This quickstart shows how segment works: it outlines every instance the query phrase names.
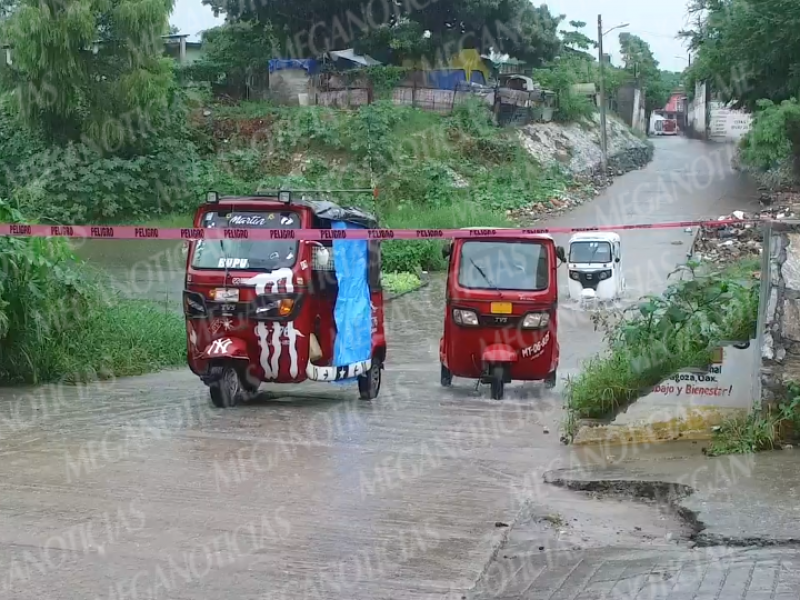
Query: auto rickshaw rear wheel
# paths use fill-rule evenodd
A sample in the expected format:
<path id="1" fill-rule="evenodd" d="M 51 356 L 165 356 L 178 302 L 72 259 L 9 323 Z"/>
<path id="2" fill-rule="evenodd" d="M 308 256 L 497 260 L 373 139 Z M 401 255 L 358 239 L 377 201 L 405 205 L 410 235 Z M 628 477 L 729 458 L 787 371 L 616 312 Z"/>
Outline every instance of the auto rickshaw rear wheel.
<path id="1" fill-rule="evenodd" d="M 491 371 L 491 381 L 490 385 L 491 393 L 491 399 L 500 400 L 503 398 L 505 377 L 505 369 L 499 365 L 493 367 Z"/>
<path id="2" fill-rule="evenodd" d="M 441 376 L 440 380 L 443 387 L 450 387 L 452 384 L 452 377 L 453 379 L 452 373 L 446 366 L 442 364 L 441 367 Z"/>
<path id="3" fill-rule="evenodd" d="M 381 380 L 382 363 L 378 358 L 373 358 L 371 366 L 365 375 L 358 377 L 358 384 L 360 399 L 369 401 L 377 398 L 380 390 Z"/>
<path id="4" fill-rule="evenodd" d="M 242 379 L 238 371 L 231 365 L 227 365 L 222 368 L 220 377 L 209 385 L 210 397 L 213 405 L 218 408 L 234 408 L 238 403 L 243 391 Z"/>
<path id="5" fill-rule="evenodd" d="M 555 370 L 547 376 L 544 381 L 546 388 L 551 389 L 555 388 L 557 384 L 557 371 Z"/>

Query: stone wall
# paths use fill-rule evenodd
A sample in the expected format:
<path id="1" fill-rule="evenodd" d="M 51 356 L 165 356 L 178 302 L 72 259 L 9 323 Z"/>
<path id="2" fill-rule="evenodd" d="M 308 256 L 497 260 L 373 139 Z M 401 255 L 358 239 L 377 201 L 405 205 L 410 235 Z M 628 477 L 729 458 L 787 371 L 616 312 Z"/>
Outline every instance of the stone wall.
<path id="1" fill-rule="evenodd" d="M 765 263 L 762 269 L 761 310 L 759 327 L 762 362 L 760 378 L 760 398 L 764 409 L 785 397 L 785 385 L 790 381 L 800 381 L 800 221 L 771 222 L 765 229 L 764 249 L 769 248 L 769 252 L 765 252 Z"/>

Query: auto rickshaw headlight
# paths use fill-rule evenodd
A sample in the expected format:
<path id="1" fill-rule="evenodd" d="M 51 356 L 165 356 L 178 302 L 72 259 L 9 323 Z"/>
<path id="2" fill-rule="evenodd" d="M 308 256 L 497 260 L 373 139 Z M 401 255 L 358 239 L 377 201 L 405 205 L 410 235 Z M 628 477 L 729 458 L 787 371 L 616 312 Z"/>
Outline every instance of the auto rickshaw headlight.
<path id="1" fill-rule="evenodd" d="M 600 280 L 604 280 L 609 278 L 611 276 L 611 272 L 609 271 L 601 271 L 599 275 Z"/>
<path id="2" fill-rule="evenodd" d="M 284 299 L 280 301 L 279 310 L 279 316 L 288 316 L 292 311 L 294 307 L 294 299 Z"/>
<path id="3" fill-rule="evenodd" d="M 570 272 L 569 270 L 569 277 L 574 280 L 578 281 L 579 279 L 579 273 L 576 271 L 571 270 Z"/>
<path id="4" fill-rule="evenodd" d="M 453 309 L 453 318 L 456 323 L 460 325 L 467 326 L 475 326 L 479 325 L 479 321 L 477 315 L 474 311 L 458 309 Z"/>
<path id="5" fill-rule="evenodd" d="M 525 316 L 522 322 L 522 328 L 529 329 L 537 329 L 547 327 L 549 324 L 549 313 L 530 313 Z"/>

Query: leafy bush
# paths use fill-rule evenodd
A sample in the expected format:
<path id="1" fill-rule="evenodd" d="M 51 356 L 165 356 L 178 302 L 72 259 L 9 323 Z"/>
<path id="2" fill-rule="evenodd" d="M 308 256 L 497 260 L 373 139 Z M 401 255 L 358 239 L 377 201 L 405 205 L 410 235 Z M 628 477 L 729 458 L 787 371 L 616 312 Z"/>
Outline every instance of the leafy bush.
<path id="1" fill-rule="evenodd" d="M 127 302 L 103 292 L 110 289 L 78 264 L 66 241 L 60 239 L 0 237 L 0 382 L 8 383 L 87 380 L 103 377 L 137 374 L 170 365 L 180 364 L 185 358 L 185 332 L 181 315 L 156 308 L 148 302 Z M 0 222 L 26 222 L 18 211 L 0 200 Z"/>
<path id="2" fill-rule="evenodd" d="M 571 422 L 578 418 L 606 418 L 634 401 L 653 387 L 681 369 L 705 367 L 709 364 L 712 352 L 721 342 L 751 340 L 755 333 L 758 307 L 758 286 L 753 283 L 752 274 L 759 266 L 750 263 L 704 273 L 699 272 L 697 263 L 680 269 L 690 277 L 673 283 L 661 296 L 649 296 L 637 308 L 609 321 L 595 322 L 606 330 L 610 351 L 587 362 L 579 376 L 568 383 L 567 404 Z"/>
<path id="3" fill-rule="evenodd" d="M 800 384 L 790 381 L 786 390 L 788 396 L 775 406 L 765 410 L 757 406 L 747 415 L 726 419 L 715 433 L 707 453 L 711 456 L 752 453 L 779 448 L 786 442 L 796 441 L 800 432 Z"/>
<path id="4" fill-rule="evenodd" d="M 399 273 L 386 273 L 382 274 L 381 279 L 383 288 L 387 291 L 394 294 L 404 294 L 418 289 L 421 285 L 421 280 L 417 274 L 405 272 Z"/>
<path id="5" fill-rule="evenodd" d="M 776 104 L 769 100 L 759 100 L 759 110 L 755 113 L 751 128 L 741 141 L 741 159 L 744 164 L 765 172 L 780 167 L 782 163 L 790 159 L 800 160 L 800 105 L 796 98 Z"/>
<path id="6" fill-rule="evenodd" d="M 590 116 L 596 109 L 587 97 L 572 93 L 572 86 L 580 82 L 581 78 L 577 70 L 575 61 L 565 61 L 561 63 L 557 63 L 542 69 L 534 70 L 533 79 L 540 82 L 544 88 L 556 92 L 558 99 L 558 105 L 554 115 L 556 120 L 564 122 L 576 121 Z"/>
<path id="7" fill-rule="evenodd" d="M 421 228 L 440 229 L 456 229 L 466 227 L 498 227 L 511 226 L 509 220 L 495 212 L 479 205 L 463 201 L 451 206 L 443 207 L 424 212 L 410 208 L 393 211 L 382 215 L 382 225 L 393 229 L 417 229 Z M 406 241 L 399 241 L 382 242 L 382 264 L 384 272 L 415 272 L 419 269 L 434 271 L 446 268 L 446 262 L 441 253 L 442 242 L 434 240 Z"/>

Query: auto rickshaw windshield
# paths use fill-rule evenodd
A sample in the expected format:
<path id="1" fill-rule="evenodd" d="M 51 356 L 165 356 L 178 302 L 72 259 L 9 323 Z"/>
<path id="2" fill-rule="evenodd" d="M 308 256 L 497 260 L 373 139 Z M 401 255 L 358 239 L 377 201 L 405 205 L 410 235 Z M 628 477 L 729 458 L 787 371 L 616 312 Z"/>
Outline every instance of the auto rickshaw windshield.
<path id="1" fill-rule="evenodd" d="M 570 247 L 569 263 L 607 263 L 611 262 L 611 246 L 609 242 L 603 241 L 583 241 L 579 242 L 573 242 Z"/>
<path id="2" fill-rule="evenodd" d="M 549 271 L 548 250 L 546 246 L 537 242 L 515 241 L 467 241 L 461 246 L 458 282 L 461 287 L 472 289 L 487 289 L 533 291 L 546 290 L 549 284 Z"/>
<path id="3" fill-rule="evenodd" d="M 192 267 L 196 269 L 221 269 L 261 271 L 292 267 L 296 263 L 299 243 L 295 240 L 271 240 L 257 241 L 225 239 L 223 240 L 204 240 L 197 242 L 191 262 Z M 257 228 L 280 229 L 299 229 L 301 224 L 299 215 L 291 211 L 222 211 L 205 213 L 203 220 L 202 227 L 213 228 Z"/>

